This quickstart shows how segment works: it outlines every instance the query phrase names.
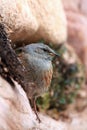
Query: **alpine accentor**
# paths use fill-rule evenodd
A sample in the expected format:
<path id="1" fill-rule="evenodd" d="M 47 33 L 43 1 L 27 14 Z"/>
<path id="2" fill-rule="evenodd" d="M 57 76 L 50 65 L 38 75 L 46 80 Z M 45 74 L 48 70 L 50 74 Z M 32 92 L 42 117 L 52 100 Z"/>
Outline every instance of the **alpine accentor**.
<path id="1" fill-rule="evenodd" d="M 56 54 L 54 50 L 53 50 L 48 46 L 42 43 L 38 43 L 36 44 L 32 44 L 24 46 L 26 47 L 21 47 L 17 49 L 17 52 L 18 56 L 20 59 L 22 63 L 26 69 L 27 70 L 26 72 L 26 76 L 25 74 L 27 81 L 27 82 L 31 82 L 35 83 L 33 84 L 27 88 L 25 88 L 27 92 L 28 96 L 28 97 L 31 101 L 33 104 L 34 109 L 35 113 L 36 114 L 38 119 L 39 119 L 38 115 L 37 114 L 35 102 L 35 99 L 43 93 L 47 91 L 50 85 L 52 77 L 53 72 L 52 61 L 52 60 L 54 56 L 58 56 L 60 55 Z"/>

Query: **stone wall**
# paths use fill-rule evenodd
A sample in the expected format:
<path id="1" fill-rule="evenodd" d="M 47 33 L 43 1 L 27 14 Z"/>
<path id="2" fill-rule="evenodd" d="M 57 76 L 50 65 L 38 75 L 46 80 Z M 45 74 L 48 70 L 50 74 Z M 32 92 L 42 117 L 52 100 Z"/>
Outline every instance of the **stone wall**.
<path id="1" fill-rule="evenodd" d="M 67 34 L 66 19 L 64 11 L 62 5 L 61 0 L 43 0 L 45 1 L 39 0 L 8 0 L 1 0 L 0 3 L 0 15 L 2 18 L 2 20 L 6 27 L 7 27 L 8 33 L 10 37 L 13 42 L 21 42 L 21 44 L 26 42 L 27 44 L 31 42 L 35 42 L 39 40 L 43 40 L 48 42 L 59 43 L 66 41 Z"/>

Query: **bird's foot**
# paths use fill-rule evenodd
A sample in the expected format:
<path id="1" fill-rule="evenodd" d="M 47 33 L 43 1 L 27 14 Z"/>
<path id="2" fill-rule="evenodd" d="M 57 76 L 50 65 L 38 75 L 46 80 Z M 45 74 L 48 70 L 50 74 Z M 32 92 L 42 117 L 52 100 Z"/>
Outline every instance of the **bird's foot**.
<path id="1" fill-rule="evenodd" d="M 41 120 L 37 112 L 37 110 L 34 110 L 35 116 L 36 114 L 36 119 L 37 119 L 40 124 L 41 122 Z"/>
<path id="2" fill-rule="evenodd" d="M 39 123 L 41 123 L 41 121 L 38 114 L 36 105 L 35 98 L 32 99 L 33 106 L 33 110 Z"/>

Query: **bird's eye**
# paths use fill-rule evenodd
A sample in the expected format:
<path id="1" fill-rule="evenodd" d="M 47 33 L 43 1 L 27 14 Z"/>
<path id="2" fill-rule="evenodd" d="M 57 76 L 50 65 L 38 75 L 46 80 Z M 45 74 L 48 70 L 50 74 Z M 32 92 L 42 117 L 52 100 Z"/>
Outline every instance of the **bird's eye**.
<path id="1" fill-rule="evenodd" d="M 38 47 L 35 51 L 39 53 L 46 52 L 48 52 L 48 50 L 44 48 L 40 48 Z"/>
<path id="2" fill-rule="evenodd" d="M 45 48 L 43 49 L 44 51 L 45 52 L 52 56 L 54 55 L 53 52 L 49 51 L 49 50 Z"/>
<path id="3" fill-rule="evenodd" d="M 49 52 L 48 51 L 46 48 L 43 48 L 44 53 L 45 52 Z"/>

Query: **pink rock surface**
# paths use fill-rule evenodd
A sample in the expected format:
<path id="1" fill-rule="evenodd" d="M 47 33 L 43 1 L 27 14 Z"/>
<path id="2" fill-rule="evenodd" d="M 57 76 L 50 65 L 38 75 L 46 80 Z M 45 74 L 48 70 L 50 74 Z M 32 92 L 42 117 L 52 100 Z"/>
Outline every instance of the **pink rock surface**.
<path id="1" fill-rule="evenodd" d="M 73 111 L 69 111 L 70 113 L 70 121 L 67 120 L 63 121 L 61 119 L 57 121 L 45 115 L 43 115 L 39 114 L 40 118 L 42 122 L 40 123 L 38 123 L 37 119 L 36 121 L 36 117 L 31 108 L 25 92 L 24 91 L 21 87 L 21 86 L 16 83 L 16 85 L 14 89 L 4 80 L 0 77 L 0 130 L 87 130 L 87 108 L 85 111 L 78 113 L 73 113 Z"/>
<path id="2" fill-rule="evenodd" d="M 87 0 L 74 0 L 76 1 L 70 0 L 63 0 L 63 2 L 67 18 L 68 24 L 68 43 L 74 47 L 76 51 L 77 55 L 78 54 L 85 66 L 86 69 L 87 67 Z"/>

